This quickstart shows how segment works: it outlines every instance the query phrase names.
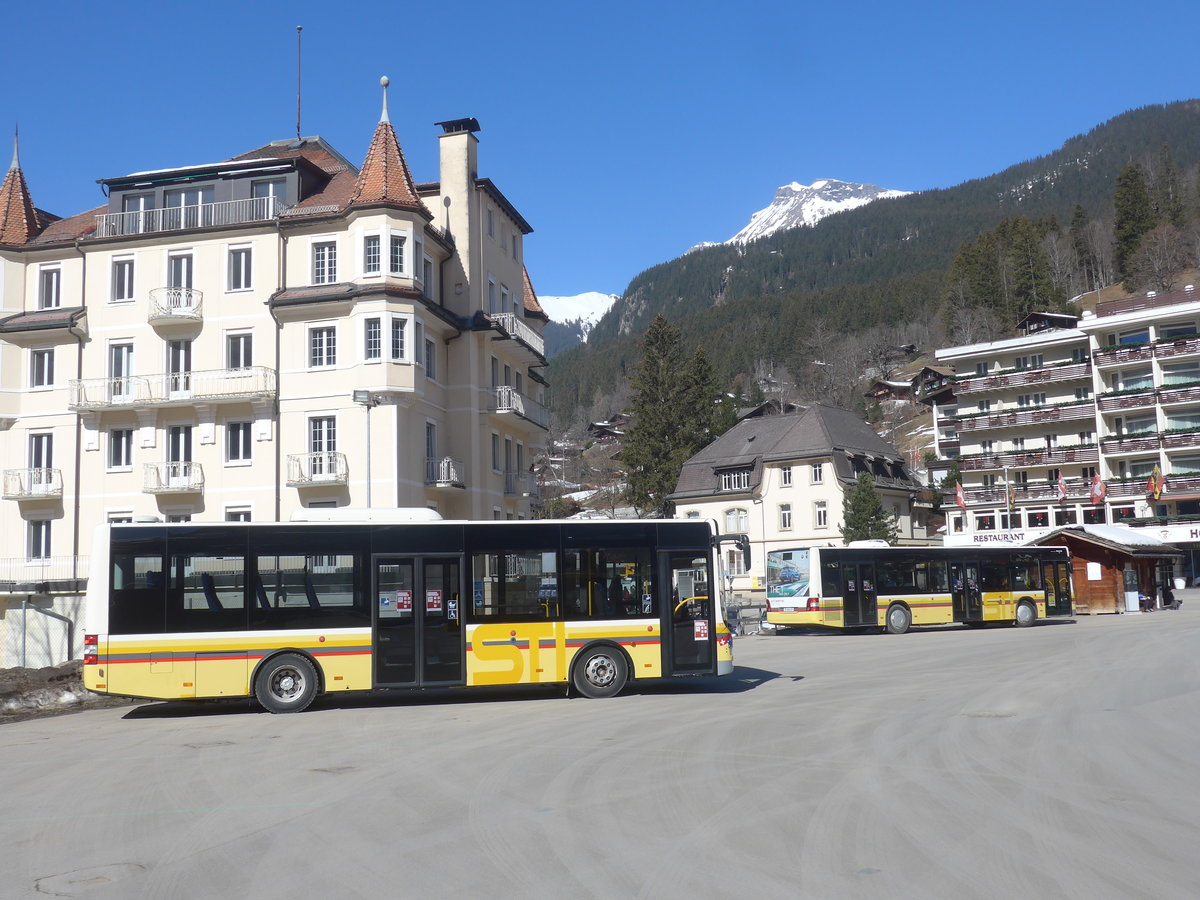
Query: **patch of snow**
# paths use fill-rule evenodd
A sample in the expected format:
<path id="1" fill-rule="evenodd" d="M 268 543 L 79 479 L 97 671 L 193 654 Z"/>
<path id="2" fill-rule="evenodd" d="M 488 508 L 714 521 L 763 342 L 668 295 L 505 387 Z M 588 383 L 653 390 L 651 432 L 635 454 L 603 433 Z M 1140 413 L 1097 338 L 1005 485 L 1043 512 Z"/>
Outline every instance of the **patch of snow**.
<path id="1" fill-rule="evenodd" d="M 577 325 L 585 342 L 590 331 L 595 324 L 612 306 L 618 299 L 617 295 L 598 292 L 588 292 L 572 296 L 539 296 L 538 301 L 551 320 L 564 325 Z"/>

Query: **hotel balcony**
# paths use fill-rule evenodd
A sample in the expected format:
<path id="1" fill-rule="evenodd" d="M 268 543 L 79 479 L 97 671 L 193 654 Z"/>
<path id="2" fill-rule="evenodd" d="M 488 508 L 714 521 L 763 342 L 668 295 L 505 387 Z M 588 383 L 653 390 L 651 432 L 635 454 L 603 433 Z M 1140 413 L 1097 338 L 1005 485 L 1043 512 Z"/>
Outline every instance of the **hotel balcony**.
<path id="1" fill-rule="evenodd" d="M 1155 342 L 1155 357 L 1164 358 L 1200 354 L 1200 336 L 1191 336 Z"/>
<path id="2" fill-rule="evenodd" d="M 1158 402 L 1162 405 L 1168 405 L 1180 403 L 1193 403 L 1200 402 L 1200 384 L 1190 383 L 1180 384 L 1166 384 L 1159 387 L 1157 391 Z"/>
<path id="3" fill-rule="evenodd" d="M 1156 432 L 1143 434 L 1131 435 L 1119 435 L 1106 437 L 1101 440 L 1101 445 L 1106 455 L 1129 453 L 1140 453 L 1157 451 L 1160 445 L 1160 435 Z"/>
<path id="4" fill-rule="evenodd" d="M 492 412 L 499 413 L 513 413 L 544 429 L 549 429 L 549 417 L 547 409 L 539 402 L 520 393 L 513 387 L 507 386 L 499 386 L 492 390 L 493 397 Z"/>
<path id="5" fill-rule="evenodd" d="M 273 220 L 285 208 L 276 197 L 257 197 L 245 199 L 129 212 L 100 214 L 96 216 L 96 228 L 91 238 L 100 238 L 236 225 Z"/>
<path id="6" fill-rule="evenodd" d="M 63 494 L 63 487 L 61 470 L 56 468 L 29 468 L 27 469 L 12 469 L 3 471 L 3 484 L 2 499 L 13 500 L 60 499 Z"/>
<path id="7" fill-rule="evenodd" d="M 956 397 L 978 393 L 1035 386 L 1047 384 L 1087 379 L 1091 377 L 1091 362 L 1081 362 L 1047 366 L 1034 369 L 1015 370 L 1010 372 L 1002 372 L 991 375 L 978 375 L 960 376 L 960 380 L 956 380 L 954 388 Z"/>
<path id="8" fill-rule="evenodd" d="M 286 483 L 288 487 L 306 487 L 348 484 L 348 467 L 346 458 L 344 453 L 333 451 L 323 451 L 299 454 L 289 454 L 287 458 L 288 471 Z"/>
<path id="9" fill-rule="evenodd" d="M 425 459 L 425 483 L 428 487 L 461 489 L 465 488 L 465 467 L 462 461 L 449 457 L 434 457 Z"/>
<path id="10" fill-rule="evenodd" d="M 1155 405 L 1156 399 L 1155 391 L 1148 387 L 1143 389 L 1132 389 L 1128 391 L 1112 392 L 1099 395 L 1096 400 L 1097 408 L 1103 412 L 1110 412 L 1135 409 L 1151 408 Z"/>
<path id="11" fill-rule="evenodd" d="M 1082 420 L 1090 420 L 1094 418 L 1093 403 L 1089 400 L 1052 405 L 1037 406 L 982 413 L 960 417 L 953 420 L 953 424 L 960 435 L 965 432 L 979 431 L 1012 427 L 1020 427 L 1052 422 Z"/>
<path id="12" fill-rule="evenodd" d="M 251 367 L 109 378 L 70 380 L 68 408 L 76 411 L 123 409 L 146 407 L 186 406 L 196 402 L 242 402 L 275 398 L 277 390 L 276 372 L 273 368 Z"/>
<path id="13" fill-rule="evenodd" d="M 504 494 L 510 496 L 518 496 L 539 499 L 539 487 L 535 474 L 521 472 L 506 472 Z"/>
<path id="14" fill-rule="evenodd" d="M 204 486 L 204 478 L 202 466 L 198 463 L 187 461 L 148 463 L 144 465 L 144 479 L 143 492 L 153 494 L 197 493 L 202 491 Z"/>
<path id="15" fill-rule="evenodd" d="M 203 295 L 201 291 L 182 287 L 165 287 L 151 290 L 149 296 L 149 307 L 147 321 L 151 326 L 196 325 L 202 322 L 201 312 Z"/>
<path id="16" fill-rule="evenodd" d="M 514 313 L 492 313 L 487 317 L 498 327 L 505 338 L 514 339 L 521 345 L 534 354 L 539 364 L 545 364 L 545 349 L 543 336 L 537 332 Z"/>
<path id="17" fill-rule="evenodd" d="M 958 463 L 960 471 L 998 470 L 1007 467 L 1059 466 L 1066 464 L 1074 464 L 1097 463 L 1098 459 L 1098 450 L 1095 444 L 1057 448 L 1059 447 L 973 455 L 968 457 L 960 457 Z"/>
<path id="18" fill-rule="evenodd" d="M 1154 354 L 1154 346 L 1148 342 L 1134 345 L 1119 347 L 1107 347 L 1096 350 L 1093 354 L 1093 360 L 1096 366 L 1103 367 L 1128 364 L 1135 362 L 1150 360 Z"/>
<path id="19" fill-rule="evenodd" d="M 1051 500 L 1056 502 L 1059 498 L 1058 483 L 1030 482 L 1023 484 L 1012 484 L 1013 494 L 1016 501 L 1022 503 Z M 964 488 L 964 498 L 968 504 L 1006 504 L 1007 489 L 1001 484 L 989 487 Z M 1068 500 L 1084 499 L 1090 497 L 1091 481 L 1084 479 L 1067 479 L 1065 483 Z M 943 507 L 949 508 L 955 505 L 955 492 L 943 493 Z"/>
<path id="20" fill-rule="evenodd" d="M 1191 448 L 1200 448 L 1200 430 L 1192 430 L 1188 431 L 1164 432 L 1161 436 L 1162 447 L 1168 449 Z"/>
<path id="21" fill-rule="evenodd" d="M 32 559 L 25 557 L 0 558 L 0 594 L 28 594 L 50 592 L 77 592 L 83 589 L 87 579 L 89 568 L 89 559 L 85 556 L 60 556 Z"/>

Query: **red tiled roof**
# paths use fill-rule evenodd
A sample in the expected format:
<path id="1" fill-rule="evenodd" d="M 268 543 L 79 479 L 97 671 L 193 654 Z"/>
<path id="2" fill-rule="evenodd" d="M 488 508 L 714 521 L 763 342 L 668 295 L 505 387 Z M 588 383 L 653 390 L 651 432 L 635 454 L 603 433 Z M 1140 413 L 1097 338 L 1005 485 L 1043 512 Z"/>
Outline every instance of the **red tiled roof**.
<path id="1" fill-rule="evenodd" d="M 333 174 L 348 170 L 344 160 L 333 153 L 329 147 L 320 138 L 304 138 L 299 141 L 278 141 L 255 149 L 231 158 L 231 161 L 261 159 L 289 159 L 302 157 L 328 173 Z"/>
<path id="2" fill-rule="evenodd" d="M 385 120 L 378 124 L 349 202 L 353 205 L 382 204 L 412 209 L 431 219 L 432 215 L 419 196 L 391 123 Z"/>
<path id="3" fill-rule="evenodd" d="M 90 235 L 96 230 L 96 216 L 109 212 L 108 207 L 104 205 L 64 219 L 52 219 L 37 237 L 29 242 L 36 244 L 52 243 L 62 241 L 70 241 Z"/>
<path id="4" fill-rule="evenodd" d="M 41 230 L 44 224 L 39 217 L 33 206 L 29 190 L 23 172 L 15 163 L 8 171 L 0 187 L 0 244 L 9 244 L 13 245 L 26 243 Z"/>
<path id="5" fill-rule="evenodd" d="M 523 304 L 526 317 L 533 317 L 542 319 L 544 321 L 549 321 L 548 316 L 540 305 L 530 279 L 526 268 L 522 265 L 523 285 Z"/>

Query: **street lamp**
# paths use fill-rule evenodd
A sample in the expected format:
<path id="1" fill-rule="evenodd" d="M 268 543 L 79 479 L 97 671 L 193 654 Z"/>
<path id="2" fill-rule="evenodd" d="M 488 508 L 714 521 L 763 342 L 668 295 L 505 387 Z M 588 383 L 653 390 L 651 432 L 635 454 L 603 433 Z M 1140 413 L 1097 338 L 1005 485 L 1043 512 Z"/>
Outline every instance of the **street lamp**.
<path id="1" fill-rule="evenodd" d="M 367 509 L 372 507 L 371 427 L 371 409 L 378 404 L 378 398 L 374 396 L 367 390 L 354 390 L 352 394 L 353 401 L 364 406 L 366 410 L 366 467 L 367 489 Z"/>

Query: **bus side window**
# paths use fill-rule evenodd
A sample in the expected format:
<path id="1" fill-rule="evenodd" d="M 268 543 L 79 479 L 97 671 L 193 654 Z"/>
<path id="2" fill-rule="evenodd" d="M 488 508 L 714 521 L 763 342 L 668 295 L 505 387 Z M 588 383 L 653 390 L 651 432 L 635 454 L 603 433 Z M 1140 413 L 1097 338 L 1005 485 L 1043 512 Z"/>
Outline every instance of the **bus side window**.
<path id="1" fill-rule="evenodd" d="M 841 596 L 843 591 L 840 566 L 837 562 L 827 562 L 822 564 L 821 569 L 821 575 L 823 594 L 825 596 Z"/>
<path id="2" fill-rule="evenodd" d="M 1010 583 L 1009 566 L 1005 563 L 984 563 L 981 567 L 981 575 L 982 589 L 986 591 L 1004 591 L 1010 589 Z"/>

